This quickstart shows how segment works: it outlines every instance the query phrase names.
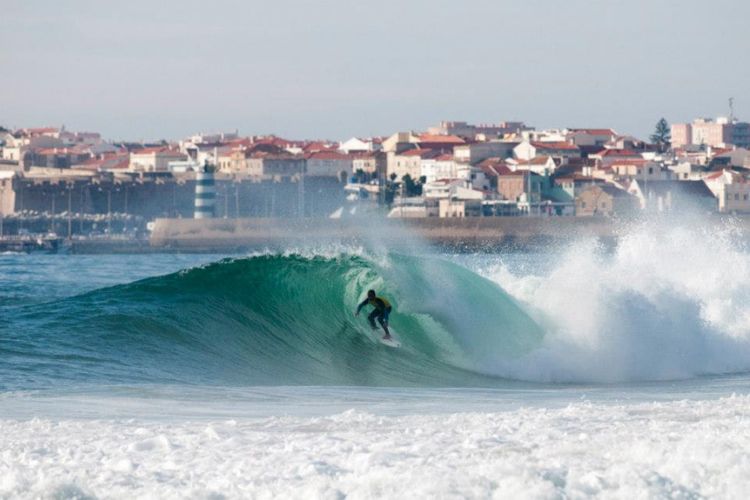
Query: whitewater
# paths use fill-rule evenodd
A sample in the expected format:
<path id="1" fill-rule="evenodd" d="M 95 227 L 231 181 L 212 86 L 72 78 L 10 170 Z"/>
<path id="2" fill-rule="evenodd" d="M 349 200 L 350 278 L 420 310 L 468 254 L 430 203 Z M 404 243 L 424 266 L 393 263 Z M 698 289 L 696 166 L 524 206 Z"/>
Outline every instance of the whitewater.
<path id="1" fill-rule="evenodd" d="M 240 256 L 198 255 L 84 256 L 0 255 L 0 496 L 4 498 L 363 498 L 399 497 L 488 498 L 744 498 L 750 484 L 750 274 L 745 238 L 730 223 L 707 225 L 647 221 L 624 228 L 614 249 L 585 238 L 544 252 L 497 252 L 489 254 L 443 254 L 421 248 L 399 250 L 337 244 L 261 252 Z M 381 291 L 395 305 L 391 321 L 403 347 L 384 347 L 354 310 L 369 287 Z"/>

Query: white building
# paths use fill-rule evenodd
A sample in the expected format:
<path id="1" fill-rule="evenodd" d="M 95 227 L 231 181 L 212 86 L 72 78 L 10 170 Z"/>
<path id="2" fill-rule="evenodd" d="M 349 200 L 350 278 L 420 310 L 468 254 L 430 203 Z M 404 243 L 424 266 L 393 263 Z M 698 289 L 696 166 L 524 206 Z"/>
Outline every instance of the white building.
<path id="1" fill-rule="evenodd" d="M 421 176 L 426 177 L 426 183 L 434 182 L 440 179 L 453 179 L 457 177 L 457 170 L 458 164 L 450 154 L 442 154 L 438 156 L 426 158 L 422 158 L 420 163 L 421 167 Z"/>
<path id="2" fill-rule="evenodd" d="M 370 138 L 371 139 L 364 139 L 353 137 L 346 141 L 341 142 L 338 149 L 345 154 L 358 153 L 366 153 L 378 151 L 382 149 L 381 141 Z"/>
<path id="3" fill-rule="evenodd" d="M 529 160 L 542 155 L 548 156 L 565 160 L 570 158 L 581 157 L 580 149 L 575 145 L 568 142 L 560 141 L 531 141 L 525 140 L 516 146 L 513 151 L 515 158 L 522 160 Z"/>
<path id="4" fill-rule="evenodd" d="M 673 178 L 679 180 L 698 180 L 702 179 L 704 170 L 702 166 L 688 161 L 683 161 L 668 167 L 671 170 Z"/>
<path id="5" fill-rule="evenodd" d="M 557 168 L 559 159 L 557 163 L 551 156 L 541 155 L 528 160 L 512 159 L 507 160 L 507 164 L 510 169 L 514 171 L 523 170 L 528 170 L 540 175 L 547 176 L 553 174 Z"/>
<path id="6" fill-rule="evenodd" d="M 169 163 L 173 161 L 185 160 L 187 156 L 178 151 L 166 147 L 161 147 L 145 148 L 130 152 L 130 170 L 149 172 L 165 172 L 169 170 Z"/>

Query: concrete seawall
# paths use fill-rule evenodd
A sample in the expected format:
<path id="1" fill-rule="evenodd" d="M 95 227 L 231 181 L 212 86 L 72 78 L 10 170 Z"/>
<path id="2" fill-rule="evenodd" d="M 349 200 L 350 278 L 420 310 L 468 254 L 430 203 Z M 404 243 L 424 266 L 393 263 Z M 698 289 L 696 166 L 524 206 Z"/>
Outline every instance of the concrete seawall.
<path id="1" fill-rule="evenodd" d="M 335 241 L 354 244 L 375 239 L 393 247 L 419 238 L 433 245 L 469 249 L 487 249 L 508 247 L 531 248 L 557 244 L 581 237 L 596 237 L 607 243 L 614 243 L 616 229 L 621 225 L 610 219 L 601 218 L 549 217 L 490 217 L 484 218 L 444 219 L 288 219 L 263 218 L 219 219 L 156 219 L 150 241 L 151 247 L 184 251 L 225 251 L 261 248 L 278 248 Z"/>

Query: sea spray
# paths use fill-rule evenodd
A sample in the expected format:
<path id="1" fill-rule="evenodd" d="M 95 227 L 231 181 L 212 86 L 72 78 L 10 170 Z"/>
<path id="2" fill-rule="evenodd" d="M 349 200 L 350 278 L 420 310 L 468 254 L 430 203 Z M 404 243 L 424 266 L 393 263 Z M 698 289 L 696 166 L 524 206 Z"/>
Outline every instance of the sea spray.
<path id="1" fill-rule="evenodd" d="M 498 373 L 506 377 L 549 382 L 619 382 L 687 378 L 700 375 L 750 371 L 750 265 L 744 245 L 731 224 L 668 224 L 668 220 L 648 220 L 623 230 L 617 246 L 610 253 L 593 240 L 580 240 L 561 251 L 537 256 L 547 271 L 535 274 L 514 272 L 504 265 L 482 272 L 511 293 L 544 328 L 547 334 L 541 347 L 515 361 L 498 360 Z"/>

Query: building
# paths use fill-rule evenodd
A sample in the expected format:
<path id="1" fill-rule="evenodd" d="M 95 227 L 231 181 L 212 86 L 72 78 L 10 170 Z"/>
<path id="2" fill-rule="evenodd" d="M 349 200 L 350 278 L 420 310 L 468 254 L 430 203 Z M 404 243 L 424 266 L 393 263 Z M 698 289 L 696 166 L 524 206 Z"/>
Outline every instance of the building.
<path id="1" fill-rule="evenodd" d="M 575 215 L 587 217 L 596 216 L 605 216 L 610 217 L 616 215 L 626 215 L 631 213 L 638 205 L 637 199 L 626 191 L 618 188 L 610 184 L 600 184 L 596 185 L 591 185 L 582 190 L 580 194 L 575 198 Z"/>
<path id="2" fill-rule="evenodd" d="M 687 212 L 696 210 L 700 212 L 715 212 L 718 207 L 717 199 L 708 187 L 705 182 L 685 180 L 681 181 L 663 181 L 641 182 L 633 180 L 628 188 L 628 192 L 636 196 L 642 209 L 657 212 Z"/>
<path id="3" fill-rule="evenodd" d="M 572 158 L 581 158 L 581 150 L 574 144 L 562 141 L 531 141 L 525 140 L 516 146 L 513 150 L 515 158 L 522 160 L 529 160 L 541 155 L 550 156 L 557 159 L 561 159 L 562 163 L 566 163 L 567 159 Z"/>
<path id="4" fill-rule="evenodd" d="M 602 185 L 606 184 L 606 180 L 587 175 L 584 175 L 579 172 L 574 172 L 554 176 L 546 196 L 555 201 L 564 203 L 573 202 L 578 195 L 584 190 L 593 185 Z"/>
<path id="5" fill-rule="evenodd" d="M 441 179 L 455 179 L 458 175 L 458 164 L 450 154 L 439 154 L 439 155 L 422 158 L 421 163 L 421 177 L 424 177 L 426 183 L 431 183 Z"/>
<path id="6" fill-rule="evenodd" d="M 750 213 L 750 183 L 744 181 L 723 185 L 718 197 L 718 206 L 720 212 L 735 213 Z"/>
<path id="7" fill-rule="evenodd" d="M 639 158 L 633 159 L 619 159 L 612 162 L 610 167 L 612 170 L 615 178 L 619 180 L 629 180 L 653 181 L 670 180 L 672 173 L 669 169 L 663 169 L 660 163 Z"/>
<path id="8" fill-rule="evenodd" d="M 388 153 L 399 153 L 409 149 L 413 149 L 420 138 L 411 132 L 397 132 L 382 141 L 382 150 Z"/>
<path id="9" fill-rule="evenodd" d="M 463 198 L 447 198 L 439 200 L 439 217 L 444 218 L 455 218 L 474 217 L 482 215 L 482 203 L 481 192 L 474 198 L 469 199 Z"/>
<path id="10" fill-rule="evenodd" d="M 671 141 L 673 149 L 693 145 L 720 147 L 730 144 L 745 148 L 750 147 L 750 123 L 742 122 L 724 117 L 720 117 L 716 119 L 699 118 L 690 123 L 673 124 L 671 128 Z"/>
<path id="11" fill-rule="evenodd" d="M 46 148 L 31 150 L 31 166 L 53 168 L 69 168 L 73 165 L 84 162 L 93 156 L 89 152 L 80 147 L 64 148 Z"/>
<path id="12" fill-rule="evenodd" d="M 613 164 L 629 160 L 636 160 L 644 158 L 641 154 L 635 151 L 624 149 L 604 149 L 596 153 L 590 154 L 589 158 L 597 161 L 600 167 L 611 167 Z"/>
<path id="13" fill-rule="evenodd" d="M 508 159 L 507 164 L 511 169 L 516 171 L 521 170 L 529 170 L 539 175 L 548 176 L 554 174 L 561 161 L 560 159 L 555 160 L 552 156 L 540 155 L 528 160 L 514 159 Z"/>
<path id="14" fill-rule="evenodd" d="M 415 180 L 419 179 L 422 174 L 422 162 L 423 158 L 434 158 L 440 155 L 440 152 L 428 149 L 412 149 L 401 153 L 392 154 L 389 158 L 387 176 L 390 178 L 394 173 L 397 180 L 401 180 L 404 176 L 408 175 Z"/>
<path id="15" fill-rule="evenodd" d="M 321 151 L 319 152 L 310 153 L 305 156 L 306 162 L 306 173 L 309 176 L 324 177 L 334 177 L 340 179 L 347 179 L 353 174 L 353 156 L 335 151 Z"/>
<path id="16" fill-rule="evenodd" d="M 497 124 L 485 124 L 475 125 L 462 121 L 442 121 L 439 125 L 429 128 L 428 133 L 434 135 L 453 135 L 474 140 L 478 136 L 483 136 L 488 138 L 501 137 L 508 135 L 516 135 L 529 128 L 522 122 L 501 122 Z"/>
<path id="17" fill-rule="evenodd" d="M 186 160 L 187 156 L 179 151 L 164 146 L 159 147 L 145 148 L 137 150 L 131 151 L 130 156 L 130 164 L 129 168 L 136 171 L 151 172 L 167 172 L 169 169 L 169 163 L 172 161 Z"/>
<path id="18" fill-rule="evenodd" d="M 465 140 L 457 136 L 451 135 L 420 134 L 416 141 L 420 148 L 425 149 L 431 149 L 443 152 L 452 153 L 455 147 L 465 144 Z"/>
<path id="19" fill-rule="evenodd" d="M 261 151 L 254 151 L 246 159 L 246 175 L 257 179 L 270 178 L 275 178 L 281 180 L 287 180 L 294 176 L 298 176 L 304 173 L 306 168 L 306 161 L 304 157 L 300 155 L 295 155 L 288 153 L 269 153 Z"/>
<path id="20" fill-rule="evenodd" d="M 669 167 L 672 173 L 672 178 L 678 180 L 701 180 L 706 169 L 701 165 L 692 163 L 688 161 L 683 161 Z"/>
<path id="21" fill-rule="evenodd" d="M 613 141 L 617 138 L 617 133 L 611 129 L 577 129 L 571 128 L 566 130 L 566 139 L 577 146 L 603 146 Z"/>
<path id="22" fill-rule="evenodd" d="M 542 176 L 530 171 L 513 171 L 506 168 L 500 170 L 497 180 L 497 190 L 502 200 L 508 200 L 523 203 L 539 203 L 542 198 L 542 193 L 545 180 Z"/>
<path id="23" fill-rule="evenodd" d="M 490 141 L 486 142 L 480 142 L 461 145 L 457 145 L 453 150 L 453 154 L 456 160 L 463 163 L 476 164 L 488 158 L 511 158 L 515 147 L 520 143 L 516 141 Z"/>
<path id="24" fill-rule="evenodd" d="M 352 154 L 352 169 L 354 174 L 361 171 L 373 178 L 375 176 L 385 178 L 387 167 L 387 155 L 384 153 L 379 151 L 375 152 L 356 154 Z"/>
<path id="25" fill-rule="evenodd" d="M 369 153 L 382 150 L 382 140 L 373 138 L 364 139 L 353 137 L 348 140 L 341 142 L 338 149 L 342 152 L 347 154 L 358 153 Z"/>

